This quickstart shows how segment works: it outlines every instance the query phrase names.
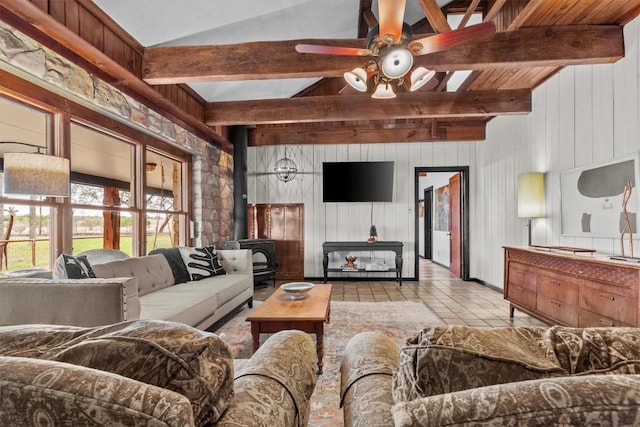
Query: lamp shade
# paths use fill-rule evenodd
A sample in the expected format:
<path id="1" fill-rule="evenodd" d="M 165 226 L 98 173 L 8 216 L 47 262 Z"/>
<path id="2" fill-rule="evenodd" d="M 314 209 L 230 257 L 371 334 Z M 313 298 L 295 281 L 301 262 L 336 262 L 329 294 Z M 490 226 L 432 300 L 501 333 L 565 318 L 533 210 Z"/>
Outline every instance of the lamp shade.
<path id="1" fill-rule="evenodd" d="M 383 55 L 380 66 L 382 72 L 388 79 L 396 79 L 403 76 L 409 72 L 413 64 L 413 56 L 411 52 L 404 48 L 400 48 L 391 50 Z"/>
<path id="2" fill-rule="evenodd" d="M 377 99 L 388 99 L 395 98 L 396 95 L 391 86 L 391 85 L 383 82 L 378 84 L 374 92 L 371 97 Z"/>
<path id="3" fill-rule="evenodd" d="M 518 217 L 525 218 L 536 218 L 544 216 L 544 173 L 533 172 L 529 173 L 520 174 L 518 178 L 518 190 L 517 194 L 518 202 Z"/>
<path id="4" fill-rule="evenodd" d="M 17 152 L 15 153 L 4 153 L 4 165 L 3 178 L 5 194 L 36 195 L 58 197 L 69 197 L 70 191 L 70 164 L 68 159 L 36 153 L 27 153 Z"/>
<path id="5" fill-rule="evenodd" d="M 351 71 L 344 73 L 344 78 L 349 85 L 355 89 L 361 92 L 367 92 L 367 72 L 362 68 L 356 68 Z"/>
<path id="6" fill-rule="evenodd" d="M 416 91 L 427 83 L 430 79 L 434 77 L 435 71 L 427 69 L 423 67 L 418 67 L 411 72 L 411 80 L 410 91 Z"/>

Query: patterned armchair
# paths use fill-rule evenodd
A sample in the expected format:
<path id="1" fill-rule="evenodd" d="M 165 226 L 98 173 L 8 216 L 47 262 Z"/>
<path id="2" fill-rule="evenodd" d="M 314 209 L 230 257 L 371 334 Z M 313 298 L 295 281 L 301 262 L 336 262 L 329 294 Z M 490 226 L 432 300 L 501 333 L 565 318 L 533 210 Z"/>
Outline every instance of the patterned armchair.
<path id="1" fill-rule="evenodd" d="M 478 328 L 458 326 L 426 328 L 410 338 L 402 348 L 383 335 L 372 333 L 362 334 L 353 338 L 347 346 L 342 363 L 342 404 L 344 411 L 345 426 L 531 425 L 637 425 L 640 412 L 640 328 L 568 328 L 559 326 L 548 328 Z"/>
<path id="2" fill-rule="evenodd" d="M 310 398 L 316 383 L 316 358 L 315 345 L 309 335 L 298 331 L 285 331 L 272 335 L 249 360 L 234 361 L 227 345 L 216 335 L 177 323 L 158 321 L 133 321 L 95 328 L 63 326 L 29 325 L 0 327 L 0 426 L 61 425 L 84 425 L 249 426 L 306 426 L 308 418 Z"/>

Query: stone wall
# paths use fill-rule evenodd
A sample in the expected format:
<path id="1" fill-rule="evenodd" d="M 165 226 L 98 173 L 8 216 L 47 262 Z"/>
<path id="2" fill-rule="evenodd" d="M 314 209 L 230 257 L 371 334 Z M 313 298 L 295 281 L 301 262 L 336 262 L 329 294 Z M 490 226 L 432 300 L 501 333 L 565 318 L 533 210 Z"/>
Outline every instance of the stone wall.
<path id="1" fill-rule="evenodd" d="M 193 155 L 193 180 L 192 184 L 193 218 L 195 225 L 195 244 L 202 244 L 222 246 L 222 242 L 231 236 L 233 213 L 233 162 L 231 156 L 177 125 L 150 108 L 127 95 L 54 52 L 44 47 L 13 28 L 0 21 L 0 61 L 8 65 L 3 67 L 10 72 L 15 69 L 25 72 L 35 78 L 35 83 L 49 89 L 53 86 L 72 100 L 87 101 L 91 108 L 129 123 L 135 128 L 142 128 L 164 140 L 170 141 Z"/>

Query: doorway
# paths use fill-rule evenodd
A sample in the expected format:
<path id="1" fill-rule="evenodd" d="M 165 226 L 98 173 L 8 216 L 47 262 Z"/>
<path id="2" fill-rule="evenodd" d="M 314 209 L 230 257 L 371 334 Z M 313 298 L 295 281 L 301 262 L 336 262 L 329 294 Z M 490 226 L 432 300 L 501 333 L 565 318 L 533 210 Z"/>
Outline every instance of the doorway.
<path id="1" fill-rule="evenodd" d="M 424 219 L 424 232 L 423 257 L 428 260 L 432 260 L 432 239 L 433 217 L 433 186 L 428 186 L 424 191 L 422 214 Z"/>
<path id="2" fill-rule="evenodd" d="M 420 202 L 424 203 L 423 217 L 420 216 L 420 209 L 415 209 L 415 278 L 419 277 L 419 270 L 420 256 L 438 263 L 438 257 L 445 257 L 447 261 L 440 263 L 464 280 L 470 280 L 469 255 L 469 166 L 454 166 L 452 167 L 415 167 L 415 206 L 420 206 Z M 432 230 L 432 251 L 436 236 L 439 240 L 446 239 L 445 243 L 440 241 L 440 246 L 447 248 L 442 254 L 438 251 L 430 253 L 431 258 L 426 258 L 428 252 L 426 247 L 427 235 L 427 212 L 435 213 L 431 219 L 432 227 L 428 227 Z M 446 184 L 432 189 L 431 195 L 426 195 L 430 185 L 420 181 L 430 174 L 435 175 L 437 172 Z M 453 188 L 456 200 L 450 203 L 450 188 Z M 452 229 L 449 223 L 453 221 L 457 222 Z M 446 208 L 441 207 L 446 201 Z M 453 208 L 457 212 L 450 212 Z M 440 202 L 440 211 L 437 207 Z M 432 205 L 428 206 L 430 200 Z M 449 178 L 454 178 L 450 182 Z"/>

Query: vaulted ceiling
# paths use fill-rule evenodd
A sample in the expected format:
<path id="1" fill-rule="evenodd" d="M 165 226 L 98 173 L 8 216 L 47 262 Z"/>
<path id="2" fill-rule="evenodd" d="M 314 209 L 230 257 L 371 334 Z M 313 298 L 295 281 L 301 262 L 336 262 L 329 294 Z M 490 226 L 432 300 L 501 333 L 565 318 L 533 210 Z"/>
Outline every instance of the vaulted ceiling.
<path id="1" fill-rule="evenodd" d="M 354 91 L 344 94 L 338 92 L 346 85 L 341 74 L 363 64 L 363 58 L 354 56 L 315 55 L 297 53 L 294 48 L 301 40 L 259 41 L 219 45 L 146 47 L 144 61 L 144 80 L 152 84 L 247 81 L 278 79 L 323 78 L 292 97 L 273 99 L 252 99 L 245 92 L 243 100 L 209 101 L 204 113 L 207 125 L 253 125 L 251 143 L 255 145 L 302 143 L 355 143 L 445 140 L 483 140 L 486 122 L 496 116 L 506 114 L 522 114 L 531 111 L 531 90 L 563 67 L 571 65 L 614 62 L 625 55 L 621 26 L 636 16 L 640 9 L 640 0 L 586 0 L 463 0 L 450 2 L 442 8 L 435 0 L 408 0 L 407 14 L 415 33 L 441 33 L 453 30 L 447 16 L 458 14 L 466 22 L 473 14 L 496 24 L 497 33 L 491 40 L 458 47 L 416 58 L 416 64 L 437 71 L 440 84 L 426 92 L 401 93 L 394 99 L 378 100 Z M 376 24 L 377 4 L 369 0 L 362 0 L 353 26 L 359 39 L 335 40 L 335 36 L 318 41 L 312 28 L 304 39 L 316 38 L 308 43 L 365 47 L 367 30 Z M 316 7 L 326 7 L 325 13 L 315 15 L 326 23 L 340 20 L 342 14 L 324 2 L 314 2 Z M 447 91 L 446 84 L 450 77 L 461 70 L 473 70 L 455 92 Z M 279 21 L 270 27 L 288 28 L 287 21 Z M 415 17 L 416 5 L 422 19 Z M 307 18 L 315 12 L 308 10 Z"/>
<path id="2" fill-rule="evenodd" d="M 484 140 L 486 123 L 496 116 L 531 112 L 531 91 L 563 67 L 584 64 L 613 63 L 624 56 L 623 26 L 640 13 L 640 0 L 406 0 L 405 20 L 417 36 L 449 32 L 467 24 L 482 21 L 495 23 L 497 33 L 490 39 L 416 57 L 415 64 L 436 71 L 437 85 L 414 92 L 404 92 L 392 99 L 372 99 L 370 94 L 345 89 L 344 72 L 363 65 L 367 60 L 357 56 L 318 55 L 295 52 L 297 43 L 333 45 L 365 48 L 367 31 L 378 23 L 378 2 L 371 0 L 289 0 L 214 2 L 207 0 L 176 2 L 172 0 L 92 0 L 109 17 L 142 45 L 142 60 L 138 77 L 156 89 L 163 86 L 187 85 L 204 103 L 203 113 L 195 115 L 198 121 L 217 130 L 229 125 L 250 125 L 250 145 L 353 143 Z M 75 0 L 86 5 L 90 0 Z"/>

